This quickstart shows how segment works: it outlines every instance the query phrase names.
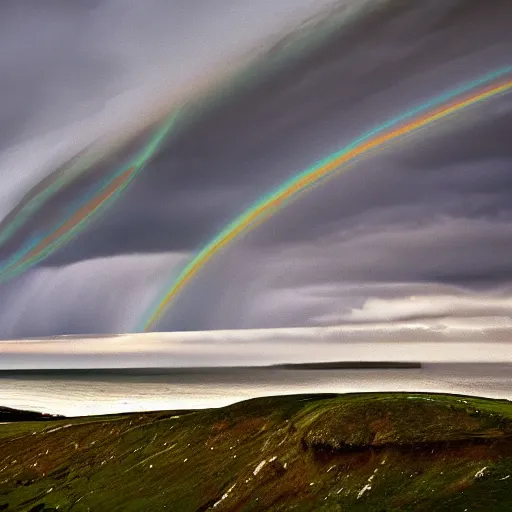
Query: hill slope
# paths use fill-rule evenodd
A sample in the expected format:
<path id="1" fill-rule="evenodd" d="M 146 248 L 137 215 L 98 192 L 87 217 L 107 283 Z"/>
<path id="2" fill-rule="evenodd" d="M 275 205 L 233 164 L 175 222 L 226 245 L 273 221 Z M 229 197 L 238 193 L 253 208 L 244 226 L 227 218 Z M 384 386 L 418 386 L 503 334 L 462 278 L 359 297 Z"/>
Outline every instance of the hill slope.
<path id="1" fill-rule="evenodd" d="M 376 393 L 372 394 L 295 396 L 254 399 L 220 409 L 134 414 L 0 425 L 0 510 L 15 511 L 207 511 L 265 511 L 269 510 L 326 511 L 492 511 L 512 510 L 512 402 L 458 396 L 400 393 Z"/>
<path id="2" fill-rule="evenodd" d="M 57 415 L 53 415 L 42 413 L 37 412 L 14 409 L 0 406 L 0 423 L 9 422 L 32 421 L 44 421 L 54 419 L 63 419 L 65 416 Z"/>

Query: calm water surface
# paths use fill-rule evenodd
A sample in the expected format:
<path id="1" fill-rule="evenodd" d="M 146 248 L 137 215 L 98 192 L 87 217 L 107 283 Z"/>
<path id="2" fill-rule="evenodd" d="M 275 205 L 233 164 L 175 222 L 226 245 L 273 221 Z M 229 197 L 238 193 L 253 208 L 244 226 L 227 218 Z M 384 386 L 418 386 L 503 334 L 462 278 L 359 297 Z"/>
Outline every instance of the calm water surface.
<path id="1" fill-rule="evenodd" d="M 70 371 L 49 372 L 44 374 L 0 374 L 0 405 L 4 406 L 72 416 L 151 410 L 219 407 L 238 401 L 260 396 L 302 393 L 329 392 L 339 393 L 373 391 L 432 391 L 512 399 L 512 364 L 466 364 L 429 364 L 420 369 L 394 370 L 298 370 L 234 368 L 186 369 L 152 369 L 112 371 L 108 373 L 93 370 L 77 373 Z"/>

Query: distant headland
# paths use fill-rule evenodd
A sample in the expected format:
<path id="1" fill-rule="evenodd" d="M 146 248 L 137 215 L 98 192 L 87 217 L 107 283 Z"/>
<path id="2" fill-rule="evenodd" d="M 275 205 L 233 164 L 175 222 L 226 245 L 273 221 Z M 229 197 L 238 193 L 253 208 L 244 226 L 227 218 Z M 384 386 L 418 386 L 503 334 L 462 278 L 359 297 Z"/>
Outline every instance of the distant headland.
<path id="1" fill-rule="evenodd" d="M 422 367 L 421 363 L 417 362 L 392 362 L 370 361 L 350 361 L 348 362 L 329 362 L 307 363 L 291 363 L 272 365 L 271 368 L 297 370 L 326 370 L 349 369 L 418 369 Z"/>

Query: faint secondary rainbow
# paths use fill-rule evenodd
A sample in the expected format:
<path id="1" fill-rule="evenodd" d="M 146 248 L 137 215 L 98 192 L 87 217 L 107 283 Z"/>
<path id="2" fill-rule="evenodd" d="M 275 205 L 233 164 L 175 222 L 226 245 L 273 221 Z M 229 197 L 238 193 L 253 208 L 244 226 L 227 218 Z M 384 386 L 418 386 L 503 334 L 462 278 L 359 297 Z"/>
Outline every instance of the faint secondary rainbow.
<path id="1" fill-rule="evenodd" d="M 231 222 L 197 253 L 189 262 L 178 276 L 165 288 L 165 292 L 150 309 L 142 323 L 142 329 L 137 330 L 150 331 L 170 303 L 187 284 L 212 257 L 235 239 L 266 220 L 299 195 L 328 178 L 346 169 L 340 167 L 371 151 L 382 147 L 431 124 L 476 104 L 512 90 L 512 79 L 506 76 L 512 74 L 512 65 L 487 74 L 479 78 L 436 97 L 384 123 L 365 133 L 347 146 L 286 181 L 278 187 L 259 199 Z"/>
<path id="2" fill-rule="evenodd" d="M 46 186 L 39 191 L 33 194 L 25 201 L 22 199 L 17 207 L 12 210 L 0 223 L 0 246 L 9 240 L 41 206 L 45 204 L 55 194 L 88 168 L 91 164 L 90 158 L 80 158 L 81 154 L 78 154 L 60 170 L 56 171 L 57 177 Z M 37 186 L 39 186 L 49 178 L 41 181 Z"/>
<path id="3" fill-rule="evenodd" d="M 284 62 L 301 56 L 306 51 L 311 51 L 353 18 L 355 13 L 348 16 L 344 9 L 332 13 L 324 20 L 323 29 L 319 30 L 318 26 L 304 26 L 297 32 L 275 41 L 258 57 L 242 64 L 240 68 L 236 67 L 233 74 L 229 74 L 215 87 L 209 89 L 195 108 L 191 104 L 186 104 L 187 116 L 189 121 L 199 115 L 240 91 L 250 82 L 272 73 Z M 13 278 L 24 272 L 67 243 L 84 230 L 96 214 L 112 203 L 119 194 L 115 192 L 106 196 L 98 207 L 84 209 L 82 200 L 77 208 L 84 216 L 78 222 L 68 222 L 71 218 L 77 219 L 76 211 L 72 210 L 52 231 L 41 234 L 28 241 L 5 261 L 0 261 L 0 282 Z M 33 216 L 61 190 L 103 158 L 105 154 L 87 152 L 84 158 L 75 157 L 53 180 L 18 205 L 0 224 L 0 247 L 10 240 L 26 223 Z M 113 176 L 108 177 L 99 184 L 86 200 L 96 204 L 96 195 L 103 196 L 105 189 L 110 189 L 110 184 L 114 179 L 120 186 L 118 192 L 124 190 L 144 166 L 130 161 Z M 118 176 L 134 166 L 134 173 L 125 173 L 126 181 L 119 181 Z M 159 145 L 171 127 L 170 126 L 155 135 L 157 139 L 165 132 L 158 144 Z M 172 116 L 169 121 L 173 126 L 176 116 Z M 69 228 L 65 233 L 61 228 L 64 224 Z M 54 238 L 53 232 L 59 232 L 61 236 Z M 180 127 L 183 118 L 180 114 Z M 188 119 L 183 119 L 186 125 Z"/>
<path id="4" fill-rule="evenodd" d="M 114 173 L 106 177 L 77 203 L 72 210 L 53 230 L 39 235 L 32 239 L 12 255 L 0 268 L 0 281 L 8 280 L 21 274 L 68 242 L 86 228 L 94 217 L 112 203 L 128 186 L 137 176 L 148 161 L 158 149 L 169 134 L 177 119 L 179 112 L 174 112 L 156 132 L 151 139 L 145 146 L 130 162 L 124 165 Z M 50 197 L 49 190 L 44 190 L 36 198 L 36 202 L 32 204 L 42 205 L 42 198 Z M 18 223 L 20 219 L 15 219 Z"/>

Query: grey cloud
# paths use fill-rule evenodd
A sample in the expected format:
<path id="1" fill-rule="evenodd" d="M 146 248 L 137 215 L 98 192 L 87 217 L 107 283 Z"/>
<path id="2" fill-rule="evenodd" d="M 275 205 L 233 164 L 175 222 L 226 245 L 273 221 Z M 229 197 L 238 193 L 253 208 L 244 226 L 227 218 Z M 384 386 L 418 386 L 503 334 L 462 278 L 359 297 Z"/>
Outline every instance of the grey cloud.
<path id="1" fill-rule="evenodd" d="M 37 118 L 38 129 L 47 129 L 93 113 L 103 108 L 104 103 L 127 87 L 133 87 L 164 78 L 171 90 L 213 63 L 247 50 L 260 38 L 280 29 L 283 24 L 283 16 L 294 4 L 296 15 L 302 16 L 312 11 L 314 4 L 311 0 L 302 0 L 298 3 L 286 0 L 274 6 L 269 2 L 256 6 L 250 2 L 238 3 L 235 10 L 231 1 L 214 4 L 197 1 L 162 2 L 158 0 L 149 0 L 143 5 L 135 1 L 100 0 L 68 3 L 60 1 L 42 2 L 31 0 L 11 5 L 2 5 L 0 13 L 0 66 L 1 72 L 0 90 L 11 99 L 3 104 L 0 119 L 18 117 L 18 123 L 28 123 L 29 118 Z M 14 137 L 16 129 L 11 125 L 10 138 Z M 230 27 L 230 37 L 225 36 L 226 27 Z M 7 127 L 2 121 L 1 125 L 6 131 Z"/>
<path id="2" fill-rule="evenodd" d="M 127 330 L 179 271 L 186 259 L 261 195 L 388 118 L 443 91 L 510 62 L 509 3 L 443 0 L 417 4 L 391 1 L 337 32 L 314 51 L 284 62 L 271 73 L 262 74 L 238 94 L 228 95 L 216 106 L 201 112 L 163 147 L 121 199 L 91 227 L 28 274 L 0 287 L 0 299 L 9 304 L 0 320 L 4 337 Z M 161 329 L 179 330 L 303 326 L 346 320 L 348 313 L 372 298 L 392 300 L 433 287 L 433 298 L 455 289 L 458 297 L 471 292 L 497 294 L 496 288 L 512 282 L 510 143 L 511 101 L 507 95 L 463 112 L 356 162 L 346 173 L 313 190 L 215 257 L 188 285 L 159 325 Z M 27 94 L 39 105 L 47 93 L 41 120 L 58 101 L 65 86 L 70 92 L 61 105 L 94 98 L 96 107 L 124 88 L 144 86 L 144 80 L 166 82 L 169 70 L 180 68 L 173 90 L 200 72 L 209 60 L 221 62 L 256 40 L 256 26 L 265 26 L 267 35 L 281 26 L 276 21 L 269 25 L 272 12 L 285 13 L 291 2 L 265 4 L 251 33 L 244 36 L 241 29 L 255 9 L 244 2 L 238 14 L 228 14 L 230 2 L 218 9 L 197 1 L 172 5 L 153 0 L 156 11 L 109 0 L 90 7 L 60 8 L 38 38 L 51 37 L 45 32 L 54 22 L 61 28 L 41 47 L 42 57 L 79 22 L 87 20 L 79 38 L 50 59 L 44 87 Z M 93 186 L 124 154 L 99 164 L 54 197 L 0 253 L 3 258 L 43 227 L 50 228 L 87 188 Z M 26 50 L 26 60 L 18 71 L 10 52 L 8 64 L 14 86 L 28 73 L 44 72 L 29 65 L 37 53 Z M 186 37 L 159 78 L 155 71 L 180 33 Z M 88 72 L 80 85 L 61 82 L 75 65 Z M 65 113 L 71 120 L 95 109 L 89 104 Z M 174 12 L 181 28 L 171 37 L 166 19 Z M 137 20 L 141 29 L 130 42 L 125 33 Z M 221 29 L 230 25 L 241 19 L 232 40 Z M 485 314 L 485 306 L 475 311 L 457 310 L 460 317 Z M 205 47 L 206 34 L 215 34 L 217 46 Z M 306 12 L 313 4 L 304 0 L 297 11 Z M 504 313 L 489 305 L 487 317 Z M 108 22 L 119 15 L 119 26 L 110 27 Z M 132 143 L 131 150 L 143 144 L 143 138 Z M 98 33 L 97 42 L 87 39 Z M 192 42 L 199 30 L 200 41 Z"/>
<path id="3" fill-rule="evenodd" d="M 38 269 L 22 276 L 18 281 L 4 285 L 0 291 L 0 299 L 5 306 L 0 313 L 0 322 L 3 338 L 50 336 L 57 334 L 102 334 L 113 332 L 134 331 L 141 320 L 142 313 L 162 290 L 161 275 L 182 265 L 187 255 L 164 253 L 147 255 L 123 255 L 110 258 L 87 260 L 59 268 Z"/>
<path id="4" fill-rule="evenodd" d="M 348 65 L 372 61 L 370 49 L 378 47 L 381 39 L 393 41 L 401 36 L 385 28 L 383 35 L 377 31 L 354 46 L 345 47 L 358 33 L 343 34 L 329 44 L 330 57 L 322 61 L 317 54 L 282 72 L 274 79 L 232 100 L 200 120 L 169 144 L 144 172 L 133 191 L 123 199 L 112 213 L 89 230 L 86 238 L 78 239 L 68 251 L 64 250 L 47 262 L 56 265 L 78 258 L 132 251 L 190 250 L 196 248 L 259 196 L 288 177 L 359 134 L 364 128 L 375 124 L 375 115 L 384 120 L 384 110 L 392 112 L 410 97 L 410 104 L 415 105 L 414 95 L 425 81 L 430 62 L 415 57 L 404 63 L 405 82 L 396 80 L 398 63 L 389 56 L 376 63 L 380 68 L 366 71 L 364 76 L 348 74 Z M 446 176 L 441 177 L 429 168 L 487 158 L 509 157 L 509 145 L 506 139 L 508 115 L 496 115 L 482 123 L 469 119 L 468 127 L 453 127 L 441 142 L 435 134 L 422 141 L 414 140 L 397 145 L 396 153 L 357 163 L 354 170 L 336 182 L 340 191 L 328 187 L 301 200 L 301 207 L 281 213 L 274 222 L 278 235 L 268 243 L 286 243 L 297 236 L 309 237 L 310 229 L 328 230 L 352 217 L 359 210 L 365 212 L 398 203 L 415 205 L 422 201 L 426 186 L 430 187 L 431 193 L 444 196 L 446 209 L 452 200 L 445 187 Z M 461 60 L 461 78 L 481 66 L 474 63 L 482 49 L 482 39 L 490 41 L 500 37 L 499 26 L 493 34 L 488 29 L 498 11 L 493 8 L 488 13 L 489 25 L 478 28 L 469 42 L 452 50 Z M 441 66 L 443 59 L 450 63 L 450 56 L 441 55 L 428 45 L 434 42 L 419 39 L 433 57 L 438 59 L 439 75 L 434 86 L 438 89 L 456 81 L 449 66 Z M 491 177 L 474 180 L 475 188 L 492 184 Z M 397 14 L 395 27 L 407 31 L 408 24 Z M 432 198 L 427 198 L 425 210 L 440 208 Z M 451 10 L 438 4 L 434 9 L 443 12 Z M 496 62 L 503 49 L 498 48 L 493 56 Z M 109 233 L 123 233 L 114 242 Z M 420 14 L 405 8 L 408 15 Z M 450 80 L 442 85 L 441 76 Z M 470 179 L 464 179 L 463 191 Z"/>
<path id="5" fill-rule="evenodd" d="M 358 332 L 336 328 L 324 329 L 236 331 L 217 333 L 195 333 L 191 337 L 184 333 L 176 333 L 150 338 L 146 335 L 128 336 L 116 341 L 108 339 L 93 341 L 78 338 L 71 340 L 64 346 L 51 342 L 38 345 L 21 342 L 10 344 L 0 341 L 1 366 L 8 368 L 15 359 L 19 366 L 28 368 L 91 367 L 120 367 L 141 366 L 220 366 L 270 364 L 286 362 L 323 361 L 330 359 L 359 360 L 375 360 L 390 359 L 399 361 L 418 360 L 425 362 L 511 362 L 510 351 L 507 343 L 495 340 L 492 333 L 474 335 L 471 331 L 462 331 L 447 337 L 442 333 L 404 326 L 393 331 L 392 337 L 386 328 L 370 329 Z M 460 349 L 462 343 L 465 350 Z"/>
<path id="6" fill-rule="evenodd" d="M 163 323 L 163 328 L 172 325 L 179 329 L 189 328 L 185 320 L 188 315 L 200 323 L 201 304 L 193 301 L 201 291 L 205 278 L 209 291 L 208 316 L 217 316 L 217 321 L 206 325 L 199 323 L 202 328 L 244 328 L 312 325 L 324 313 L 337 314 L 339 318 L 369 297 L 401 294 L 395 283 L 409 283 L 409 295 L 420 294 L 429 283 L 439 283 L 437 291 L 431 293 L 434 300 L 451 289 L 461 296 L 471 291 L 493 293 L 496 286 L 512 281 L 510 258 L 512 247 L 509 242 L 512 224 L 488 222 L 480 220 L 470 221 L 446 218 L 439 223 L 424 222 L 422 226 L 411 223 L 366 230 L 353 238 L 342 233 L 333 236 L 316 239 L 314 244 L 306 242 L 278 250 L 269 249 L 265 252 L 254 252 L 250 260 L 234 248 L 230 259 L 226 261 L 221 258 L 185 291 L 174 306 L 173 322 Z M 503 312 L 497 312 L 490 303 L 487 307 L 489 317 Z M 367 282 L 380 283 L 380 288 L 361 286 Z M 228 310 L 232 304 L 234 312 Z"/>

